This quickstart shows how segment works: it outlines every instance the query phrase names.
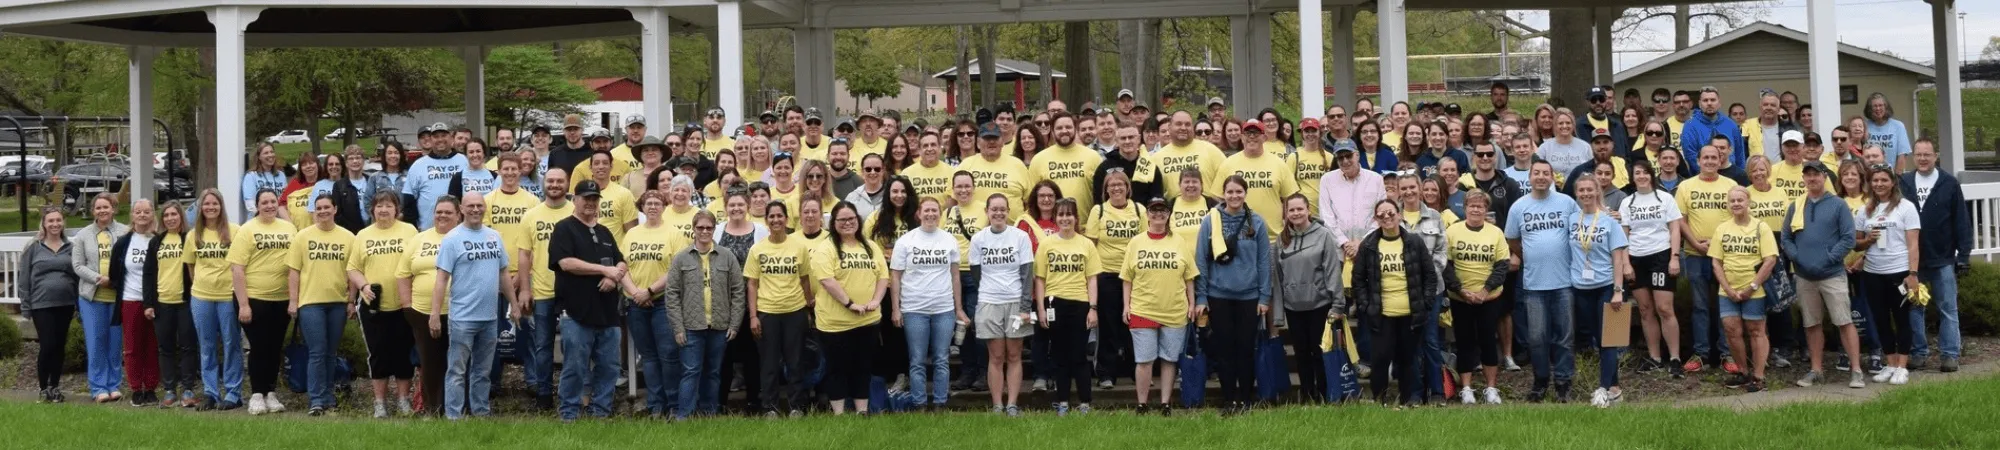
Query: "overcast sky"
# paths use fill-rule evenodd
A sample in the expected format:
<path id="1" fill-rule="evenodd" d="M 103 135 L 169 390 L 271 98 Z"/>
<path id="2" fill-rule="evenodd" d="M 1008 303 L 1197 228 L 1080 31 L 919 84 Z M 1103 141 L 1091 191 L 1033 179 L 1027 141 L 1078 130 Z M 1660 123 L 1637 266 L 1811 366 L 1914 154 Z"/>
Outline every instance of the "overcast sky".
<path id="1" fill-rule="evenodd" d="M 1931 5 L 1922 0 L 1815 0 L 1836 2 L 1839 35 L 1842 42 L 1867 48 L 1888 51 L 1918 63 L 1929 64 L 1934 57 L 1932 37 Z M 2000 0 L 1957 0 L 1957 8 L 1966 15 L 1961 28 L 1964 40 L 1961 59 L 1975 59 L 1992 36 L 2000 35 Z M 1672 19 L 1658 18 L 1646 22 L 1637 37 L 1618 42 L 1615 67 L 1620 70 L 1639 64 L 1661 54 L 1634 52 L 1640 50 L 1673 48 Z M 1782 0 L 1766 10 L 1761 20 L 1803 31 L 1807 30 L 1806 0 Z M 1728 31 L 1718 20 L 1695 20 L 1691 43 L 1698 43 L 1703 37 L 1703 24 L 1714 22 L 1716 36 Z M 1540 27 L 1547 24 L 1546 13 L 1529 13 L 1524 22 Z"/>

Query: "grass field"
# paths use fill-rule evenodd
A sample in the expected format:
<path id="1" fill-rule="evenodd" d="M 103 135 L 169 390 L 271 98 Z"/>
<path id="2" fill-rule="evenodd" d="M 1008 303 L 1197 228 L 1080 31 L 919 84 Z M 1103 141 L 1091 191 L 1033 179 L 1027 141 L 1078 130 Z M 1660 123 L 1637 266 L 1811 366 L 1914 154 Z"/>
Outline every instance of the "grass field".
<path id="1" fill-rule="evenodd" d="M 976 413 L 937 415 L 902 414 L 867 418 L 818 416 L 800 420 L 718 419 L 671 425 L 635 419 L 561 424 L 552 420 L 513 418 L 467 422 L 310 418 L 294 413 L 276 417 L 182 413 L 89 405 L 41 405 L 0 400 L 0 417 L 7 417 L 8 441 L 18 448 L 184 448 L 225 443 L 232 447 L 283 448 L 613 448 L 634 447 L 719 448 L 1011 448 L 1058 445 L 1094 448 L 1530 448 L 2000 448 L 2000 434 L 1989 429 L 1999 416 L 1990 401 L 2000 397 L 2000 379 L 1986 377 L 1967 381 L 1935 383 L 1894 390 L 1877 401 L 1858 404 L 1799 404 L 1745 413 L 1716 409 L 1648 405 L 1600 410 L 1583 406 L 1457 407 L 1396 411 L 1374 406 L 1290 407 L 1258 411 L 1244 418 L 1222 419 L 1209 412 L 1180 411 L 1173 419 L 1105 411 L 1086 418 L 1059 418 L 1042 411 L 1017 420 Z"/>
<path id="2" fill-rule="evenodd" d="M 1974 149 L 1993 150 L 1996 139 L 2000 139 L 2000 89 L 1964 89 L 1962 101 L 1966 139 L 1975 143 Z M 1918 105 L 1922 130 L 1933 130 L 1937 129 L 1936 122 L 1936 90 L 1926 90 L 1918 94 Z M 1907 119 L 1909 113 L 1897 110 L 1897 116 Z M 1979 141 L 1980 129 L 1984 132 L 1983 142 Z M 1981 156 L 1992 156 L 1991 152 Z"/>

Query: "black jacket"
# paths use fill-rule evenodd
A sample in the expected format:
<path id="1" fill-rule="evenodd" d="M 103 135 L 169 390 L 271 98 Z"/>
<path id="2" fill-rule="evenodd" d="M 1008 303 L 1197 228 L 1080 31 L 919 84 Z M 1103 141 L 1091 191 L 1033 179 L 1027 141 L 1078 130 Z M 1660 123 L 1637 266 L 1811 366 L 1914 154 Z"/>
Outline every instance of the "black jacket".
<path id="1" fill-rule="evenodd" d="M 1928 197 L 1919 209 L 1922 225 L 1919 245 L 1920 269 L 1932 269 L 1968 263 L 1972 250 L 1972 223 L 1971 214 L 1958 179 L 1948 172 L 1937 169 L 1938 178 Z M 1917 202 L 1916 172 L 1904 173 L 1899 182 L 1902 194 L 1909 202 Z"/>
<path id="2" fill-rule="evenodd" d="M 148 257 L 142 269 L 142 301 L 149 309 L 160 305 L 158 271 L 160 262 L 156 256 L 166 236 L 164 233 L 151 236 L 146 253 Z M 111 281 L 110 289 L 122 295 L 126 278 L 128 274 L 123 261 L 113 261 L 110 265 L 109 277 Z M 123 260 L 130 247 L 132 236 L 136 233 L 129 233 L 114 242 L 111 254 Z M 191 271 L 183 270 L 181 282 L 184 290 L 191 288 Z M 119 325 L 121 321 L 120 315 L 114 314 L 113 325 Z"/>
<path id="3" fill-rule="evenodd" d="M 1422 240 L 1404 230 L 1398 239 L 1403 242 L 1403 256 L 1410 307 L 1413 315 L 1424 314 L 1435 306 L 1436 297 L 1434 293 L 1439 292 L 1441 281 L 1437 268 Z M 1352 260 L 1355 267 L 1352 278 L 1354 291 L 1353 311 L 1356 316 L 1378 317 L 1382 315 L 1379 244 L 1382 239 L 1380 229 L 1371 232 L 1364 238 L 1356 255 Z"/>
<path id="4" fill-rule="evenodd" d="M 351 232 L 357 232 L 369 224 L 364 220 L 360 208 L 364 208 L 368 201 L 364 194 L 348 180 L 333 181 L 332 197 L 336 205 L 336 214 L 334 220 L 337 225 Z"/>
<path id="5" fill-rule="evenodd" d="M 1125 159 L 1116 149 L 1106 154 L 1093 175 L 1093 189 L 1092 196 L 1094 204 L 1101 204 L 1106 203 L 1104 187 L 1106 174 L 1113 168 L 1121 169 L 1127 174 L 1128 184 L 1137 164 L 1137 159 Z M 1128 185 L 1128 199 L 1138 202 L 1144 202 L 1159 194 L 1155 192 L 1140 192 Z"/>

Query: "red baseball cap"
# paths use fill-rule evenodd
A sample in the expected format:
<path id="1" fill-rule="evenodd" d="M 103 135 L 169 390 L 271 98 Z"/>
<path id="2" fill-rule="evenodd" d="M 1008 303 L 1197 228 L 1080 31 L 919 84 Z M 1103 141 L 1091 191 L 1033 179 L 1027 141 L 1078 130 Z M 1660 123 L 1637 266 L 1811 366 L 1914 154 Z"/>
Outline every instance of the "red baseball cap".
<path id="1" fill-rule="evenodd" d="M 1299 127 L 1301 130 L 1308 129 L 1317 129 L 1321 128 L 1320 121 L 1316 118 L 1309 118 L 1303 118 L 1299 123 Z"/>

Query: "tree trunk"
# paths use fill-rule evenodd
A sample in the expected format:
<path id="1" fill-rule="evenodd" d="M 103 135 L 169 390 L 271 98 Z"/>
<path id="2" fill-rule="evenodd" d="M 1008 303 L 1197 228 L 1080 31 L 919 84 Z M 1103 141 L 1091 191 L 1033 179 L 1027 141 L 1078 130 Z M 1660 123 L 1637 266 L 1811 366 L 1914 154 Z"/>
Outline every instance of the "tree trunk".
<path id="1" fill-rule="evenodd" d="M 214 83 L 201 83 L 200 92 L 201 101 L 199 103 L 196 126 L 199 144 L 195 166 L 197 173 L 197 185 L 203 189 L 216 188 L 218 181 L 218 152 L 223 150 L 217 148 L 217 119 L 215 111 L 217 96 Z M 211 80 L 215 79 L 216 54 L 213 47 L 203 47 L 198 50 L 201 71 Z M 228 149 L 227 151 L 245 151 L 245 149 Z"/>
<path id="2" fill-rule="evenodd" d="M 1593 23 L 1591 11 L 1583 8 L 1551 9 L 1549 34 L 1551 62 L 1551 103 L 1569 106 L 1573 109 L 1583 107 L 1580 96 L 1592 85 L 1595 77 L 1593 38 Z"/>
<path id="3" fill-rule="evenodd" d="M 1090 27 L 1089 22 L 1068 22 L 1063 25 L 1063 46 L 1067 88 L 1062 90 L 1060 98 L 1071 108 L 1080 110 L 1083 104 L 1096 99 L 1094 77 L 1095 70 L 1092 57 Z"/>
<path id="4" fill-rule="evenodd" d="M 957 35 L 957 53 L 956 72 L 952 88 L 955 96 L 956 110 L 961 114 L 970 115 L 974 105 L 972 86 L 969 77 L 969 62 L 970 52 L 967 26 L 961 25 L 956 27 Z"/>
<path id="5" fill-rule="evenodd" d="M 309 111 L 304 114 L 305 128 L 307 133 L 306 137 L 311 154 L 317 155 L 324 154 L 322 146 L 318 114 L 314 112 Z"/>
<path id="6" fill-rule="evenodd" d="M 1053 56 L 1058 50 L 1054 47 L 1056 34 L 1049 24 L 1037 25 L 1036 37 L 1039 42 L 1038 49 L 1039 59 L 1037 63 L 1041 69 L 1038 82 L 1040 91 L 1037 97 L 1037 102 L 1042 105 L 1046 105 L 1052 99 L 1056 85 L 1056 80 L 1054 76 Z"/>
<path id="7" fill-rule="evenodd" d="M 1158 110 L 1165 106 L 1152 104 L 1160 99 L 1157 83 L 1159 52 L 1158 32 L 1161 22 L 1156 19 L 1119 21 L 1118 45 L 1120 52 L 1120 79 L 1123 89 L 1133 89 L 1137 101 Z"/>
<path id="8" fill-rule="evenodd" d="M 994 49 L 998 34 L 996 25 L 983 25 L 979 54 L 981 87 L 983 93 L 980 104 L 986 107 L 990 107 L 999 104 L 997 72 L 997 65 L 994 59 Z"/>

